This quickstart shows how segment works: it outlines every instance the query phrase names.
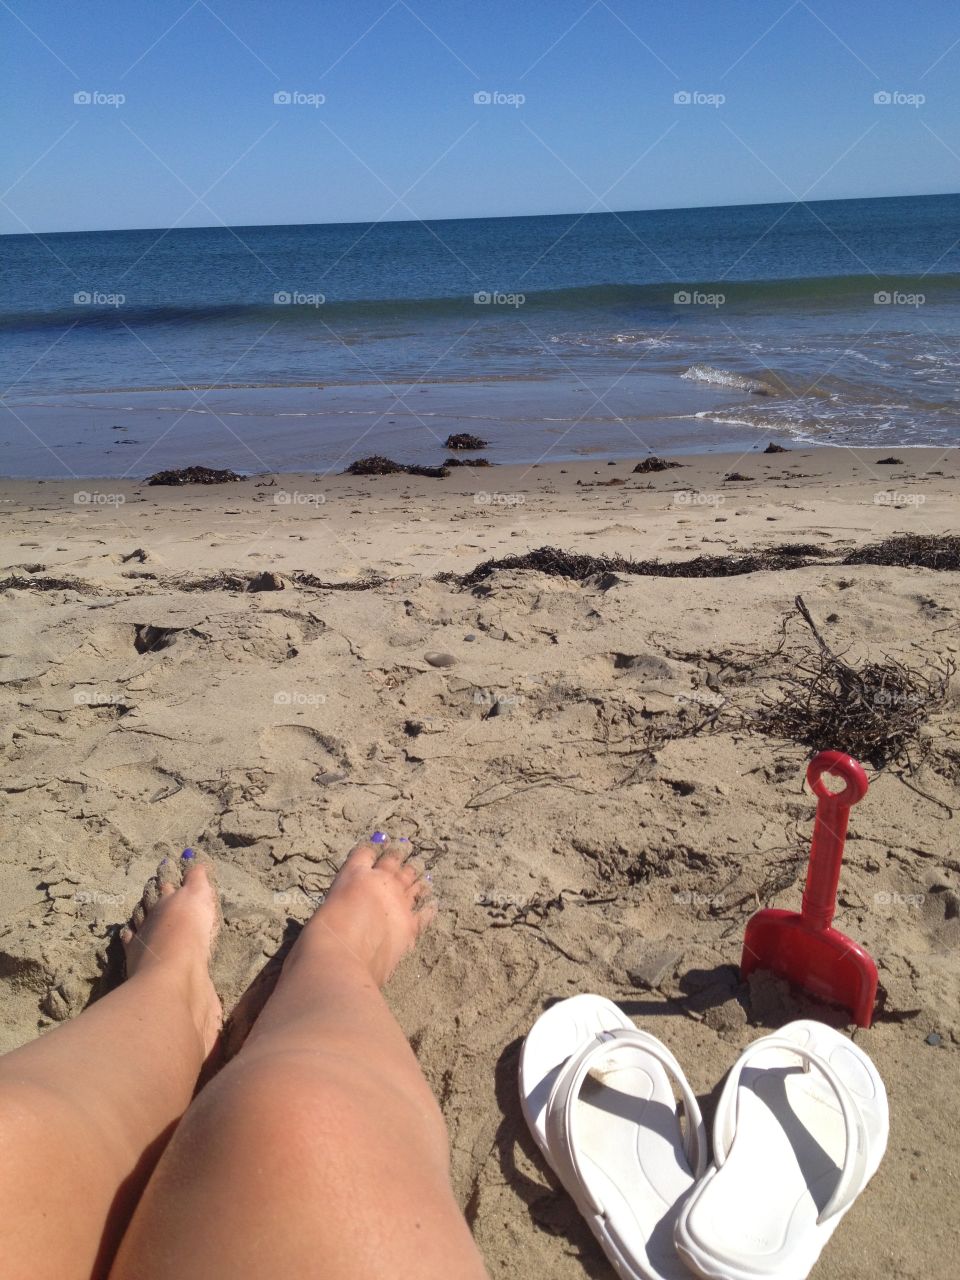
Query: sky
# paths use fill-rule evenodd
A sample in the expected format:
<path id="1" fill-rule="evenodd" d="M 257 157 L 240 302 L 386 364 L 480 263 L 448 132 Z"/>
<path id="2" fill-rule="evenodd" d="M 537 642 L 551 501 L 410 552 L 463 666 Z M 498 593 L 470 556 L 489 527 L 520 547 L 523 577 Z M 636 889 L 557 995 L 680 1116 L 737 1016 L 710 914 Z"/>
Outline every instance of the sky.
<path id="1" fill-rule="evenodd" d="M 954 0 L 531 0 L 163 0 L 140 5 L 118 0 L 0 0 L 0 93 L 5 145 L 0 167 L 0 233 L 450 218 L 681 207 L 960 191 L 960 10 Z"/>

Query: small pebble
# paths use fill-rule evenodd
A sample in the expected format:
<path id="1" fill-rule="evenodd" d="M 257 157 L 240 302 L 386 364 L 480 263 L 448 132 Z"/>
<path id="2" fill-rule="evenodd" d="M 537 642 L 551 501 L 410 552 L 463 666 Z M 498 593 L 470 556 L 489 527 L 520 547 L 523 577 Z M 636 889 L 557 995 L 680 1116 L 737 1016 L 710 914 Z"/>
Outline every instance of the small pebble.
<path id="1" fill-rule="evenodd" d="M 443 668 L 450 667 L 456 664 L 456 658 L 452 655 L 448 653 L 427 653 L 424 656 L 426 662 L 432 666 L 438 668 Z"/>
<path id="2" fill-rule="evenodd" d="M 474 642 L 477 638 L 475 634 L 472 633 L 465 635 L 464 640 L 467 642 Z"/>
<path id="3" fill-rule="evenodd" d="M 938 1047 L 942 1044 L 942 1038 L 940 1034 L 932 1031 L 926 1038 L 926 1043 L 931 1046 Z"/>

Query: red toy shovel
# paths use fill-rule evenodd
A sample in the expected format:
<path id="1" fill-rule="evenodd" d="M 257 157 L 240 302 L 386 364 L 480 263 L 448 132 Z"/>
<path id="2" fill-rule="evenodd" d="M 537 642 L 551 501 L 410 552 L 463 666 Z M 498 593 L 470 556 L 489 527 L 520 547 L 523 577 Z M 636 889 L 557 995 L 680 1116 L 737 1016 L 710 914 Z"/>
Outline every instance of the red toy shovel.
<path id="1" fill-rule="evenodd" d="M 849 1008 L 858 1026 L 870 1027 L 879 978 L 874 960 L 861 946 L 830 926 L 836 909 L 836 897 L 850 808 L 865 796 L 869 784 L 862 766 L 851 757 L 836 751 L 818 753 L 808 767 L 807 780 L 818 799 L 807 878 L 800 913 L 771 908 L 756 913 L 747 923 L 740 969 L 744 979 L 757 968 L 770 970 L 815 995 Z M 826 772 L 846 783 L 841 791 L 831 792 L 821 777 Z"/>

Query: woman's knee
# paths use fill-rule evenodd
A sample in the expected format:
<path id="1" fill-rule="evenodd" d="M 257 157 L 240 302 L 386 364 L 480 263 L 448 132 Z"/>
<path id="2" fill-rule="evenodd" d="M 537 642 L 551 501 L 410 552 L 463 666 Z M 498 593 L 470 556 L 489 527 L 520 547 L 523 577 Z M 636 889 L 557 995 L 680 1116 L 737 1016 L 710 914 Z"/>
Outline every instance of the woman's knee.
<path id="1" fill-rule="evenodd" d="M 200 1094 L 186 1116 L 191 1128 L 209 1131 L 213 1141 L 280 1151 L 288 1161 L 296 1152 L 313 1161 L 337 1158 L 338 1153 L 381 1144 L 385 1132 L 429 1150 L 445 1173 L 448 1164 L 447 1135 L 442 1115 L 428 1087 L 412 1096 L 374 1065 L 343 1061 L 337 1054 L 296 1052 L 258 1055 L 245 1063 L 242 1055 L 229 1064 Z"/>

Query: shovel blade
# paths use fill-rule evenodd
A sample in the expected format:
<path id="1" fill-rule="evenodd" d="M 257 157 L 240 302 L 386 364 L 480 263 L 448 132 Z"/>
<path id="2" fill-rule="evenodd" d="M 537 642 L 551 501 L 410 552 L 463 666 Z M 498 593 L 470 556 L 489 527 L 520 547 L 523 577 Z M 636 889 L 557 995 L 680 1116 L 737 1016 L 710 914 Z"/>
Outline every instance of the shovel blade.
<path id="1" fill-rule="evenodd" d="M 833 928 L 812 929 L 799 913 L 770 908 L 756 913 L 746 924 L 740 974 L 745 978 L 756 969 L 768 969 L 819 998 L 840 1004 L 850 1010 L 857 1025 L 868 1028 L 871 1024 L 878 980 L 877 969 L 872 957 L 858 944 Z"/>

